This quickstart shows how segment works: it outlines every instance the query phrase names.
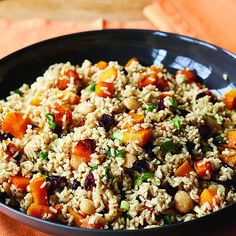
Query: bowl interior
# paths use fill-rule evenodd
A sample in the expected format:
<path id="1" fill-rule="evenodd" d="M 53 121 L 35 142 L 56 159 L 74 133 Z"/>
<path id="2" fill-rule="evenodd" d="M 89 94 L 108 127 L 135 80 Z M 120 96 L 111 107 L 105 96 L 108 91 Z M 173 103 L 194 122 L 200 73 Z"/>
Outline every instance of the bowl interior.
<path id="1" fill-rule="evenodd" d="M 42 42 L 31 46 L 14 53 L 0 60 L 0 98 L 5 98 L 11 91 L 16 89 L 24 83 L 31 83 L 47 69 L 51 64 L 70 61 L 73 64 L 81 64 L 86 58 L 95 63 L 101 60 L 109 61 L 114 60 L 124 65 L 131 57 L 137 57 L 143 65 L 149 65 L 153 64 L 157 65 L 161 63 L 171 71 L 185 67 L 195 71 L 199 77 L 203 79 L 203 83 L 221 97 L 228 90 L 236 86 L 236 56 L 225 50 L 202 41 L 174 34 L 168 34 L 163 32 L 140 30 L 106 30 L 102 31 L 87 32 L 60 37 Z M 87 236 L 92 235 L 124 235 L 124 232 L 100 231 L 93 232 L 73 227 L 59 226 L 55 224 L 34 219 L 0 204 L 0 210 L 24 223 L 50 233 L 56 233 L 56 235 L 79 235 Z M 174 227 L 163 227 L 163 228 L 148 231 L 152 236 L 156 232 L 161 233 L 158 235 L 167 235 L 177 229 Z M 185 232 L 192 228 L 192 234 L 196 231 L 193 227 L 195 221 L 201 222 L 202 219 L 180 224 L 180 232 Z M 227 215 L 227 208 L 212 216 L 206 216 L 210 219 L 219 219 L 218 215 Z M 135 231 L 135 235 L 146 235 L 148 230 Z M 227 74 L 228 80 L 223 79 L 223 74 Z M 134 235 L 132 231 L 125 233 L 128 235 Z M 233 208 L 227 207 L 229 213 Z"/>

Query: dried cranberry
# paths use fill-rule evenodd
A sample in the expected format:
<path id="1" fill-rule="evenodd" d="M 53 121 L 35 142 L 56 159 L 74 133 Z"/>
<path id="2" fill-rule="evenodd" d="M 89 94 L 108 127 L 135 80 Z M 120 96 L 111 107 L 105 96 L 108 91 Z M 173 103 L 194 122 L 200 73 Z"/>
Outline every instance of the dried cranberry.
<path id="1" fill-rule="evenodd" d="M 48 193 L 51 194 L 56 190 L 61 190 L 66 186 L 67 182 L 66 177 L 56 176 L 50 176 L 46 179 L 48 183 L 47 187 L 48 185 Z"/>
<path id="2" fill-rule="evenodd" d="M 153 151 L 154 146 L 153 145 L 152 143 L 147 143 L 143 148 L 150 158 L 154 159 L 155 157 L 156 159 L 156 156 L 154 152 Z"/>
<path id="3" fill-rule="evenodd" d="M 10 134 L 1 134 L 0 132 L 0 142 L 2 142 L 4 140 L 10 139 L 10 140 L 14 137 Z"/>
<path id="4" fill-rule="evenodd" d="M 54 128 L 53 131 L 53 132 L 57 134 L 59 137 L 61 135 L 62 131 L 62 127 L 60 126 L 56 126 L 55 130 Z"/>
<path id="5" fill-rule="evenodd" d="M 196 100 L 197 100 L 207 95 L 206 94 L 204 91 L 202 92 L 198 94 L 197 93 Z"/>
<path id="6" fill-rule="evenodd" d="M 105 130 L 108 131 L 115 125 L 115 121 L 113 117 L 112 116 L 107 114 L 103 114 L 103 115 L 100 120 L 99 123 L 99 124 L 102 128 L 103 126 Z"/>
<path id="7" fill-rule="evenodd" d="M 72 183 L 71 189 L 72 188 L 74 190 L 75 190 L 80 186 L 80 182 L 78 180 L 74 179 Z"/>
<path id="8" fill-rule="evenodd" d="M 193 154 L 193 151 L 195 147 L 195 144 L 193 142 L 189 141 L 187 141 L 186 145 L 187 149 L 190 154 Z"/>
<path id="9" fill-rule="evenodd" d="M 91 172 L 86 178 L 84 183 L 84 187 L 86 191 L 92 191 L 93 187 L 96 187 L 94 176 Z"/>
<path id="10" fill-rule="evenodd" d="M 158 111 L 166 109 L 165 108 L 164 99 L 162 99 L 164 98 L 160 99 L 158 106 Z"/>
<path id="11" fill-rule="evenodd" d="M 186 117 L 187 113 L 188 115 L 189 113 L 187 110 L 183 109 L 179 109 L 180 114 L 184 117 Z"/>
<path id="12" fill-rule="evenodd" d="M 206 140 L 211 136 L 211 130 L 207 125 L 203 124 L 204 125 L 200 125 L 198 128 L 199 133 L 202 138 Z"/>
<path id="13" fill-rule="evenodd" d="M 138 172 L 140 173 L 148 171 L 150 168 L 148 162 L 144 160 L 137 160 L 133 165 L 133 169 Z"/>
<path id="14" fill-rule="evenodd" d="M 16 146 L 14 146 L 16 145 L 12 143 L 8 143 L 6 148 L 5 153 L 9 156 L 7 157 L 12 158 L 14 156 L 15 158 L 17 151 L 18 153 L 18 150 Z"/>

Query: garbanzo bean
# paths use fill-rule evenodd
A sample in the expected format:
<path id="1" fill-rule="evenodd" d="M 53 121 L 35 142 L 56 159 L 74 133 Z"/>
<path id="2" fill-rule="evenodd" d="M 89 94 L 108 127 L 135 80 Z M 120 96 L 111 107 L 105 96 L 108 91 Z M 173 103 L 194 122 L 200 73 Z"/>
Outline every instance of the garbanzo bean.
<path id="1" fill-rule="evenodd" d="M 96 209 L 92 200 L 88 199 L 83 199 L 80 204 L 80 209 L 84 214 L 91 215 L 95 213 L 96 211 Z"/>
<path id="2" fill-rule="evenodd" d="M 82 103 L 80 103 L 77 108 L 77 111 L 82 114 L 84 115 L 88 115 L 86 114 L 93 112 L 95 110 L 95 106 L 93 104 L 86 102 Z"/>
<path id="3" fill-rule="evenodd" d="M 189 212 L 193 209 L 194 205 L 192 200 L 188 194 L 187 192 L 183 191 L 178 191 L 175 195 L 174 199 L 175 207 L 180 213 L 184 213 L 184 214 Z"/>
<path id="4" fill-rule="evenodd" d="M 123 102 L 125 106 L 125 107 L 129 109 L 130 110 L 135 110 L 139 108 L 140 106 L 140 104 L 136 99 L 132 98 L 126 98 L 126 100 L 125 98 Z"/>

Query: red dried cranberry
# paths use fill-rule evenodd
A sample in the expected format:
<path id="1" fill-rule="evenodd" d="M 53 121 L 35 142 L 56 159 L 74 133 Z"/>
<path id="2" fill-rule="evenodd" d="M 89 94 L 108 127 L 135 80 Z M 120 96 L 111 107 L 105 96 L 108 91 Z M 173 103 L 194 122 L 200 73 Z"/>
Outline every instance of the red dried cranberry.
<path id="1" fill-rule="evenodd" d="M 72 183 L 71 189 L 72 188 L 74 190 L 75 190 L 80 186 L 80 182 L 78 180 L 74 179 Z"/>
<path id="2" fill-rule="evenodd" d="M 46 177 L 48 178 L 46 179 L 48 183 L 47 187 L 48 189 L 48 193 L 51 194 L 56 190 L 61 190 L 66 186 L 67 182 L 66 177 L 56 176 L 48 176 L 50 177 Z"/>
<path id="3" fill-rule="evenodd" d="M 138 172 L 140 173 L 148 171 L 150 168 L 148 162 L 144 160 L 137 160 L 133 165 L 133 169 Z"/>
<path id="4" fill-rule="evenodd" d="M 147 143 L 143 148 L 150 158 L 154 159 L 155 157 L 156 159 L 156 156 L 154 152 L 153 151 L 154 146 L 153 145 L 152 143 Z"/>
<path id="5" fill-rule="evenodd" d="M 158 105 L 158 111 L 166 109 L 165 108 L 164 99 L 162 98 L 161 98 Z"/>
<path id="6" fill-rule="evenodd" d="M 200 125 L 198 128 L 199 133 L 202 138 L 206 140 L 211 136 L 211 130 L 207 125 L 203 124 L 204 125 Z"/>
<path id="7" fill-rule="evenodd" d="M 12 158 L 15 154 L 16 156 L 16 154 L 18 151 L 17 146 L 16 148 L 15 144 L 11 143 L 8 143 L 6 148 L 5 153 L 9 156 L 7 157 Z"/>
<path id="8" fill-rule="evenodd" d="M 103 126 L 105 130 L 108 131 L 115 125 L 115 121 L 113 117 L 112 116 L 107 114 L 103 114 L 103 115 L 100 120 L 99 123 L 99 124 L 102 128 Z"/>
<path id="9" fill-rule="evenodd" d="M 207 95 L 206 94 L 204 91 L 202 92 L 198 94 L 197 93 L 196 100 L 197 100 Z"/>
<path id="10" fill-rule="evenodd" d="M 10 139 L 10 140 L 14 137 L 10 134 L 1 134 L 0 132 L 0 142 L 2 142 L 4 140 Z"/>
<path id="11" fill-rule="evenodd" d="M 93 187 L 96 187 L 94 176 L 91 172 L 86 178 L 84 183 L 84 187 L 86 191 L 92 191 Z"/>

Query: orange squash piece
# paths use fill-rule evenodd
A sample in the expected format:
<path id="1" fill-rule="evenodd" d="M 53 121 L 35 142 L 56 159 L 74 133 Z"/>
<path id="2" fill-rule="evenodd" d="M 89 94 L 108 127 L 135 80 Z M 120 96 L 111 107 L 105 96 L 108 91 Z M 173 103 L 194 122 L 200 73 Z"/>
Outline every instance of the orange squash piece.
<path id="1" fill-rule="evenodd" d="M 217 196 L 217 191 L 214 189 L 204 189 L 200 196 L 199 204 L 201 207 L 204 203 L 208 202 L 212 209 L 213 208 L 214 200 L 217 205 L 219 202 L 219 198 Z"/>
<path id="2" fill-rule="evenodd" d="M 41 105 L 41 101 L 40 97 L 42 94 L 42 92 L 38 92 L 30 102 L 30 104 L 36 106 L 40 106 Z"/>
<path id="3" fill-rule="evenodd" d="M 143 123 L 144 121 L 144 115 L 143 114 L 139 114 L 131 112 L 129 114 L 132 118 L 134 120 L 133 123 L 134 125 L 139 123 Z M 131 129 L 130 125 L 128 123 L 127 125 L 126 123 L 125 128 L 130 129 Z"/>
<path id="4" fill-rule="evenodd" d="M 10 112 L 8 113 L 7 113 L 2 123 L 2 129 L 7 133 L 9 133 L 15 137 L 22 139 L 23 138 L 25 133 L 26 133 L 27 125 L 32 123 L 29 117 L 24 118 L 24 114 L 20 112 Z"/>
<path id="5" fill-rule="evenodd" d="M 163 68 L 158 67 L 154 65 L 152 65 L 151 68 L 152 71 L 156 73 L 163 72 Z"/>
<path id="6" fill-rule="evenodd" d="M 72 123 L 72 113 L 69 107 L 65 105 L 59 105 L 55 106 L 52 110 L 51 108 L 53 115 L 54 113 L 54 118 L 57 126 L 62 127 L 63 123 L 63 117 L 66 116 L 66 121 L 65 125 L 68 126 Z"/>
<path id="7" fill-rule="evenodd" d="M 185 75 L 186 79 L 187 77 L 188 82 L 193 83 L 191 82 L 195 82 L 197 77 L 195 73 L 193 71 L 189 70 L 186 68 L 185 69 L 179 70 L 175 73 L 177 74 L 181 74 Z"/>
<path id="8" fill-rule="evenodd" d="M 198 175 L 201 179 L 210 179 L 211 177 L 212 172 L 213 168 L 211 162 L 203 160 L 199 160 L 201 161 L 194 162 L 194 167 Z"/>
<path id="9" fill-rule="evenodd" d="M 46 216 L 46 219 L 51 220 L 55 220 L 57 216 L 57 213 L 52 212 L 48 206 L 34 203 L 33 203 L 28 207 L 27 211 L 27 215 L 29 215 L 37 218 L 42 219 Z"/>
<path id="10" fill-rule="evenodd" d="M 138 84 L 139 88 L 142 88 L 149 85 L 156 85 L 157 78 L 158 78 L 156 74 L 154 73 L 152 74 L 150 74 L 145 76 L 140 80 L 139 80 Z"/>
<path id="11" fill-rule="evenodd" d="M 227 137 L 227 147 L 229 148 L 236 149 L 236 130 L 230 130 L 229 132 L 228 130 Z"/>
<path id="12" fill-rule="evenodd" d="M 74 105 L 75 105 L 79 103 L 80 99 L 80 97 L 76 94 L 72 92 L 71 92 L 69 97 L 68 98 L 67 102 L 69 103 L 67 104 Z"/>
<path id="13" fill-rule="evenodd" d="M 135 57 L 133 57 L 130 59 L 129 60 L 126 64 L 125 67 L 129 67 L 132 63 L 133 62 L 135 61 L 138 62 L 138 59 Z"/>
<path id="14" fill-rule="evenodd" d="M 108 63 L 104 61 L 98 61 L 100 62 L 96 63 L 96 67 L 97 67 L 101 70 L 105 69 L 108 65 Z"/>
<path id="15" fill-rule="evenodd" d="M 137 131 L 128 131 L 124 133 L 123 140 L 124 143 L 127 144 L 130 142 L 138 141 L 139 146 L 142 147 L 146 144 L 148 143 L 152 136 L 152 129 L 150 128 L 146 129 L 145 129 Z"/>
<path id="16" fill-rule="evenodd" d="M 86 217 L 82 214 L 78 212 L 77 214 L 72 208 L 68 208 L 68 212 L 73 216 L 73 221 L 74 225 L 80 227 L 82 223 L 82 222 L 80 221 Z"/>
<path id="17" fill-rule="evenodd" d="M 222 100 L 225 104 L 226 106 L 229 110 L 233 110 L 236 109 L 236 89 L 233 89 L 231 90 L 226 93 L 225 94 Z"/>
<path id="18" fill-rule="evenodd" d="M 222 162 L 233 167 L 236 167 L 236 150 L 234 149 L 229 149 L 229 153 L 227 154 L 221 154 L 220 156 L 220 160 L 221 158 Z"/>
<path id="19" fill-rule="evenodd" d="M 88 163 L 90 160 L 90 156 L 95 150 L 96 146 L 94 141 L 90 139 L 85 139 L 87 140 L 80 140 L 76 145 L 72 154 L 70 162 L 71 167 L 75 169 L 78 169 L 79 165 L 84 162 L 84 163 Z"/>
<path id="20" fill-rule="evenodd" d="M 74 80 L 74 82 L 75 82 L 79 81 L 79 77 L 76 71 L 71 69 L 66 71 L 65 70 L 64 75 L 68 77 L 66 78 L 59 78 L 57 82 L 57 87 L 61 90 L 65 90 L 68 86 L 68 84 L 70 81 L 71 76 Z"/>
<path id="21" fill-rule="evenodd" d="M 34 203 L 38 205 L 48 205 L 48 201 L 47 190 L 45 183 L 46 181 L 43 177 L 39 177 L 35 179 L 30 183 L 30 189 L 32 194 L 33 200 Z"/>
<path id="22" fill-rule="evenodd" d="M 87 219 L 82 220 L 82 223 L 80 227 L 82 228 L 93 229 L 102 229 L 104 226 L 100 224 L 89 224 L 89 218 L 85 218 Z"/>
<path id="23" fill-rule="evenodd" d="M 100 81 L 97 85 L 96 83 L 95 91 L 96 95 L 100 96 L 101 97 L 105 97 L 103 98 L 110 97 L 110 99 L 113 95 L 114 91 L 114 87 L 113 83 L 109 83 L 104 81 Z"/>
<path id="24" fill-rule="evenodd" d="M 110 82 L 110 83 L 114 81 L 116 79 L 117 75 L 117 70 L 113 67 L 111 67 L 107 69 L 100 75 L 100 79 L 98 80 L 103 81 Z"/>
<path id="25" fill-rule="evenodd" d="M 17 188 L 23 189 L 25 192 L 27 187 L 30 183 L 30 180 L 32 179 L 21 176 L 14 176 L 11 182 L 11 184 L 12 184 Z"/>
<path id="26" fill-rule="evenodd" d="M 193 169 L 187 160 L 183 163 L 183 164 L 178 167 L 175 173 L 175 176 L 179 176 L 178 177 L 182 176 L 189 177 L 191 171 L 193 171 Z"/>

